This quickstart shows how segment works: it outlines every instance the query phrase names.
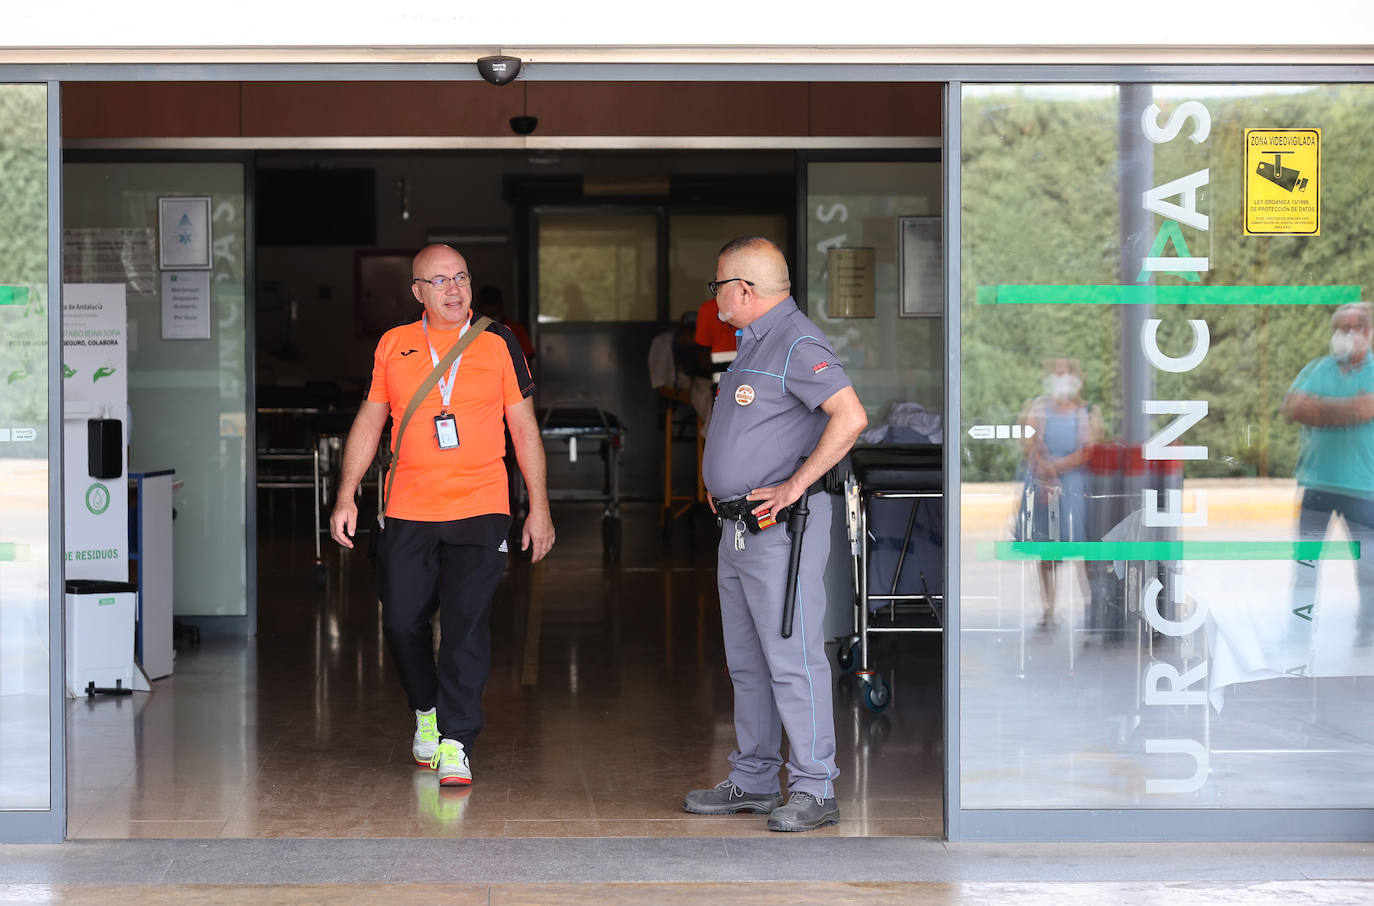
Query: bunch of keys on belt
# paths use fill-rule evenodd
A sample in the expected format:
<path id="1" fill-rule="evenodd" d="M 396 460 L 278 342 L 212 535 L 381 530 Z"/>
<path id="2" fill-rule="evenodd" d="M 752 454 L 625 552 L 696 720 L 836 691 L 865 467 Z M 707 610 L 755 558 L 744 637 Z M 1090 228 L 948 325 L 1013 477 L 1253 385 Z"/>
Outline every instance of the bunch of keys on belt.
<path id="1" fill-rule="evenodd" d="M 750 532 L 756 533 L 775 525 L 776 521 L 770 510 L 766 510 L 762 513 L 756 515 L 746 509 L 736 517 L 734 542 L 734 550 L 741 551 L 746 550 L 745 541 L 745 529 L 748 528 Z"/>

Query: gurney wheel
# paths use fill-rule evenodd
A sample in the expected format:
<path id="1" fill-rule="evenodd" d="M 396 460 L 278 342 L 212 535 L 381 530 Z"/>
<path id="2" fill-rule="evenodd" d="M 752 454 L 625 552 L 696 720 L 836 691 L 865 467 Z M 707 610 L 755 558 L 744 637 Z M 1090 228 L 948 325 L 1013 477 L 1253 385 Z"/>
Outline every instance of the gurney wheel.
<path id="1" fill-rule="evenodd" d="M 890 702 L 890 690 L 881 676 L 873 671 L 861 671 L 855 674 L 863 686 L 863 700 L 865 707 L 874 712 L 881 712 Z"/>
<path id="2" fill-rule="evenodd" d="M 842 642 L 837 650 L 836 661 L 840 669 L 847 671 L 853 667 L 854 663 L 854 654 L 851 646 Z"/>

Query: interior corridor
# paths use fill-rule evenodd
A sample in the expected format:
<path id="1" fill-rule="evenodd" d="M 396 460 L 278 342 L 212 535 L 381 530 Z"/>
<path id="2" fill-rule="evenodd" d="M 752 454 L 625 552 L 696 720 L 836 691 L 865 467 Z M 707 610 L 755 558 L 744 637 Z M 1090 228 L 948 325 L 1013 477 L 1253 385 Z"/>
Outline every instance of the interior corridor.
<path id="1" fill-rule="evenodd" d="M 658 530 L 656 505 L 625 506 L 624 551 L 619 562 L 602 561 L 598 506 L 574 503 L 554 504 L 558 544 L 537 568 L 515 553 L 493 608 L 493 671 L 485 697 L 487 725 L 472 755 L 473 787 L 441 790 L 432 771 L 414 765 L 409 750 L 413 721 L 383 645 L 371 565 L 362 552 L 342 553 L 326 540 L 326 583 L 315 586 L 308 500 L 280 498 L 260 506 L 259 636 L 249 640 L 206 637 L 196 646 L 180 642 L 174 675 L 131 697 L 68 702 L 69 838 L 451 837 L 769 837 L 763 816 L 692 817 L 679 809 L 684 792 L 723 779 L 734 738 L 714 576 L 715 520 L 699 519 L 694 540 L 680 523 L 668 542 Z M 877 662 L 894 687 L 893 703 L 879 715 L 864 709 L 853 678 L 835 670 L 841 822 L 807 836 L 939 836 L 942 832 L 942 745 L 939 637 L 877 637 Z"/>

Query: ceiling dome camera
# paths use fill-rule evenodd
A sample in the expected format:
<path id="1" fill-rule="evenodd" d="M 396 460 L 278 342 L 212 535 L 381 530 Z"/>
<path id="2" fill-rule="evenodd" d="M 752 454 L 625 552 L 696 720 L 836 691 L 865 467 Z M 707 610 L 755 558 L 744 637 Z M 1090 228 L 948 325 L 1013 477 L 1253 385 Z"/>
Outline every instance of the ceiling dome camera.
<path id="1" fill-rule="evenodd" d="M 512 130 L 518 135 L 526 136 L 532 134 L 536 129 L 538 125 L 538 121 L 537 117 L 529 116 L 517 116 L 511 118 L 509 122 Z"/>
<path id="2" fill-rule="evenodd" d="M 482 77 L 488 82 L 495 85 L 504 85 L 514 80 L 518 75 L 521 69 L 521 60 L 516 57 L 497 55 L 477 59 L 477 67 Z"/>

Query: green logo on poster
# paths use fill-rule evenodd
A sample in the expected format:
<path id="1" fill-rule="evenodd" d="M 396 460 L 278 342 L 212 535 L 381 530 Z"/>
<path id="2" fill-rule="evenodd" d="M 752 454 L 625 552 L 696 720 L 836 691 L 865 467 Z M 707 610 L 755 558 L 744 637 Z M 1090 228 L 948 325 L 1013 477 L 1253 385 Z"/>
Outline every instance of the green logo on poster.
<path id="1" fill-rule="evenodd" d="M 88 489 L 85 496 L 85 505 L 92 514 L 99 515 L 106 511 L 110 503 L 110 491 L 104 484 L 94 483 Z"/>

